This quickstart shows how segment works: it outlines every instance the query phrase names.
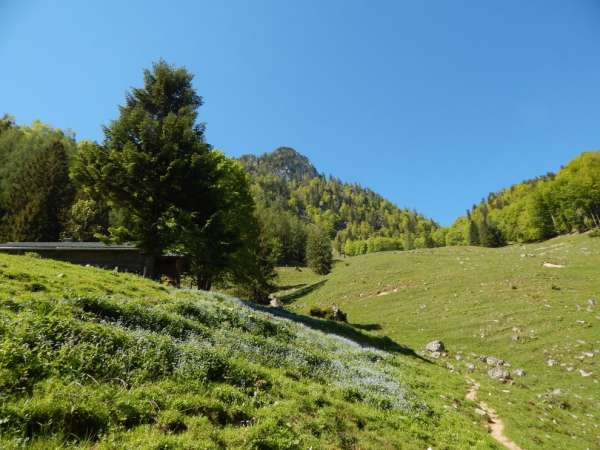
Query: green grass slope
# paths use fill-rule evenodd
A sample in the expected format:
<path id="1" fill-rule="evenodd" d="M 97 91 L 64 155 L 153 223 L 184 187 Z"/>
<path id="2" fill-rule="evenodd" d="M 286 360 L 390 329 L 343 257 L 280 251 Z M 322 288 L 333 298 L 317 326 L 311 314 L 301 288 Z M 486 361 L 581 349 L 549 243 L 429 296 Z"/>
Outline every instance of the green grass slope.
<path id="1" fill-rule="evenodd" d="M 307 313 L 312 305 L 327 306 L 336 302 L 356 328 L 368 329 L 419 350 L 430 340 L 441 338 L 449 349 L 449 356 L 438 361 L 439 366 L 450 364 L 455 369 L 446 376 L 461 378 L 468 374 L 482 384 L 479 397 L 495 408 L 506 424 L 505 433 L 523 448 L 562 448 L 577 449 L 600 448 L 600 239 L 579 235 L 558 238 L 539 244 L 490 249 L 477 247 L 454 247 L 406 252 L 383 252 L 350 258 L 337 262 L 333 272 L 326 277 L 302 276 L 308 270 L 281 269 L 280 282 L 285 287 L 290 309 Z M 514 377 L 514 384 L 502 384 L 487 377 L 487 365 L 478 358 L 489 354 L 510 363 L 509 371 L 521 367 L 527 372 L 524 377 Z M 545 262 L 565 266 L 561 268 L 544 267 Z M 477 368 L 471 375 L 466 364 L 474 364 Z"/>
<path id="2" fill-rule="evenodd" d="M 464 401 L 464 380 L 445 377 L 446 369 L 423 361 L 400 344 L 341 325 L 278 312 L 281 317 L 218 294 L 169 289 L 138 277 L 26 256 L 0 255 L 0 448 L 168 449 L 172 448 L 353 449 L 498 448 L 485 432 L 481 418 L 473 413 L 473 402 Z"/>

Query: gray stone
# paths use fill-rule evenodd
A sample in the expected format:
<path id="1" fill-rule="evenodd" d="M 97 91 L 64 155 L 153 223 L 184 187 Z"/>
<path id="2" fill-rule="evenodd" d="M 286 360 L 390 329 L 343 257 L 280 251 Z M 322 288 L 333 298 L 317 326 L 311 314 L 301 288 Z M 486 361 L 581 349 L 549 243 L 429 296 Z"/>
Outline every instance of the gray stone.
<path id="1" fill-rule="evenodd" d="M 467 370 L 470 370 L 468 371 L 473 372 L 475 369 L 475 365 L 472 363 L 467 363 L 466 366 Z"/>
<path id="2" fill-rule="evenodd" d="M 525 370 L 521 368 L 518 368 L 513 371 L 514 376 L 515 375 L 521 377 L 526 375 L 526 374 Z"/>
<path id="3" fill-rule="evenodd" d="M 490 378 L 502 381 L 505 381 L 510 379 L 510 375 L 509 371 L 501 367 L 497 366 L 488 370 L 488 375 Z"/>
<path id="4" fill-rule="evenodd" d="M 486 364 L 490 366 L 500 366 L 505 364 L 505 361 L 501 359 L 497 358 L 493 356 L 487 356 L 485 360 Z"/>
<path id="5" fill-rule="evenodd" d="M 424 349 L 429 352 L 443 352 L 445 349 L 443 342 L 439 340 L 429 342 Z"/>
<path id="6" fill-rule="evenodd" d="M 274 296 L 270 298 L 269 306 L 275 308 L 282 308 L 283 306 L 282 302 L 276 297 Z"/>
<path id="7" fill-rule="evenodd" d="M 487 412 L 484 410 L 479 408 L 475 408 L 475 413 L 481 416 L 487 416 Z"/>

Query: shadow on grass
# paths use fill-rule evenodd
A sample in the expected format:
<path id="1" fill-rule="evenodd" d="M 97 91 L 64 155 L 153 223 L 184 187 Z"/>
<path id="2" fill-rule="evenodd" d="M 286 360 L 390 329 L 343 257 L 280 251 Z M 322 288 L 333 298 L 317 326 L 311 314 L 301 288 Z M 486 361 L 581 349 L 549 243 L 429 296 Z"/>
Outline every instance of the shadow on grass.
<path id="1" fill-rule="evenodd" d="M 430 361 L 417 354 L 414 350 L 410 348 L 397 343 L 387 336 L 378 336 L 364 333 L 350 324 L 345 323 L 319 319 L 295 313 L 288 310 L 268 307 L 248 302 L 247 305 L 253 309 L 272 314 L 277 317 L 284 318 L 304 325 L 310 328 L 329 334 L 334 334 L 346 338 L 355 342 L 364 347 L 371 347 L 392 353 L 396 353 L 417 358 L 423 361 L 430 363 Z"/>
<path id="2" fill-rule="evenodd" d="M 276 286 L 278 292 L 279 291 L 283 291 L 287 290 L 300 288 L 305 286 L 308 284 L 304 283 L 299 283 L 301 284 L 291 285 L 286 285 Z"/>
<path id="3" fill-rule="evenodd" d="M 383 327 L 379 324 L 376 323 L 372 324 L 350 324 L 352 327 L 363 330 L 368 331 L 372 331 L 381 330 L 382 328 Z"/>
<path id="4" fill-rule="evenodd" d="M 290 303 L 318 289 L 324 285 L 327 281 L 327 278 L 317 282 L 309 285 L 304 285 L 304 287 L 299 288 L 288 294 L 284 295 L 278 298 L 285 304 Z"/>

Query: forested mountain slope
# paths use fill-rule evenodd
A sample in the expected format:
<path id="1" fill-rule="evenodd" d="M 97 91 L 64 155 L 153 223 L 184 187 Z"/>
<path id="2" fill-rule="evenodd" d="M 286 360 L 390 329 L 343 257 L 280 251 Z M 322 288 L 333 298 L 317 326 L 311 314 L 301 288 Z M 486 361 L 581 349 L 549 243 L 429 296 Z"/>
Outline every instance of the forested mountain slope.
<path id="1" fill-rule="evenodd" d="M 470 245 L 498 246 L 508 242 L 528 242 L 544 240 L 560 234 L 585 231 L 594 228 L 600 227 L 600 152 L 584 152 L 559 170 L 556 174 L 550 173 L 543 176 L 516 184 L 506 189 L 493 193 L 469 210 L 466 216 L 459 217 L 449 229 L 446 238 L 447 245 Z"/>
<path id="2" fill-rule="evenodd" d="M 274 233 L 270 238 L 282 248 L 282 255 L 277 259 L 279 264 L 303 263 L 299 256 L 303 243 L 303 225 L 314 224 L 328 231 L 338 252 L 344 254 L 357 254 L 388 249 L 407 249 L 429 247 L 443 244 L 437 231 L 439 227 L 435 222 L 412 210 L 399 208 L 376 193 L 357 184 L 345 183 L 337 178 L 320 174 L 306 157 L 290 148 L 283 147 L 261 156 L 245 155 L 239 159 L 250 174 L 253 182 L 253 192 L 258 208 L 258 214 Z"/>

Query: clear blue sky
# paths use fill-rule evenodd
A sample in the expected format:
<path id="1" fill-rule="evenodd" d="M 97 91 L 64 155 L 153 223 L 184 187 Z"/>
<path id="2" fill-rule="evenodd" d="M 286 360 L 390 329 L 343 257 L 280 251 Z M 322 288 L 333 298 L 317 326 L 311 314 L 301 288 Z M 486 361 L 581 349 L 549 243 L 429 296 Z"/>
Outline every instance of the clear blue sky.
<path id="1" fill-rule="evenodd" d="M 57 127 L 73 129 L 79 139 L 102 140 L 101 125 L 115 118 L 127 88 L 141 84 L 142 70 L 161 57 L 173 64 L 185 66 L 196 75 L 195 86 L 206 102 L 200 113 L 210 143 L 233 156 L 248 153 L 262 153 L 283 145 L 293 147 L 310 158 L 320 171 L 372 188 L 398 205 L 412 207 L 446 225 L 489 192 L 560 167 L 581 151 L 600 148 L 600 0 L 448 0 L 440 1 L 264 0 L 164 1 L 16 1 L 0 0 L 0 113 L 12 113 L 22 125 L 38 119 Z"/>

